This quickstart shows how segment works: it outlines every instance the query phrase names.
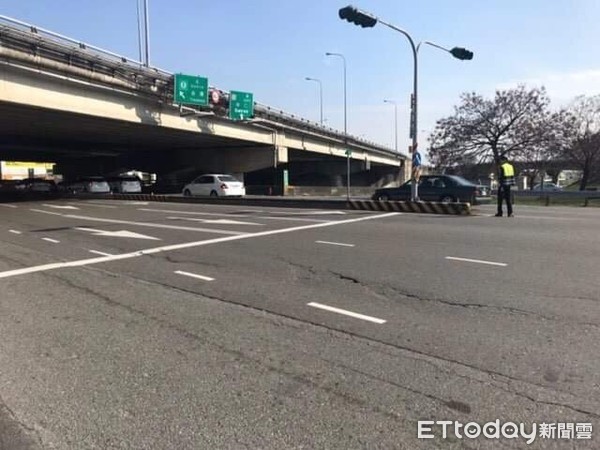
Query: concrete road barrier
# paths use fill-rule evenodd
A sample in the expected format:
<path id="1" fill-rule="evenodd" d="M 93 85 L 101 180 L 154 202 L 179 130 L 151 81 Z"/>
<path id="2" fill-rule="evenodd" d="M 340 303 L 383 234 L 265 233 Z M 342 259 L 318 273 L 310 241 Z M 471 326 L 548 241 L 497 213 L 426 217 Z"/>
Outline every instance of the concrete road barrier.
<path id="1" fill-rule="evenodd" d="M 430 202 L 393 201 L 358 200 L 350 200 L 351 209 L 357 209 L 377 211 L 388 211 L 436 214 L 459 215 L 471 215 L 471 207 L 470 203 L 452 203 Z"/>

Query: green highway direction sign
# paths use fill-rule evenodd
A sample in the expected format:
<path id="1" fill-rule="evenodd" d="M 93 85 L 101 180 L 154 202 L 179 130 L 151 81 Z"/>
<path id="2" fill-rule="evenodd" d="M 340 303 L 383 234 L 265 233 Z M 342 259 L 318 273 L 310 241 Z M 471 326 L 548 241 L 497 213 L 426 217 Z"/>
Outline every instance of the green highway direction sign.
<path id="1" fill-rule="evenodd" d="M 232 120 L 243 120 L 252 118 L 254 115 L 254 108 L 253 94 L 251 93 L 236 91 L 230 91 L 229 110 L 229 118 Z"/>
<path id="2" fill-rule="evenodd" d="M 174 81 L 174 102 L 180 104 L 188 104 L 204 106 L 208 106 L 208 79 L 203 77 L 180 74 L 175 74 Z"/>

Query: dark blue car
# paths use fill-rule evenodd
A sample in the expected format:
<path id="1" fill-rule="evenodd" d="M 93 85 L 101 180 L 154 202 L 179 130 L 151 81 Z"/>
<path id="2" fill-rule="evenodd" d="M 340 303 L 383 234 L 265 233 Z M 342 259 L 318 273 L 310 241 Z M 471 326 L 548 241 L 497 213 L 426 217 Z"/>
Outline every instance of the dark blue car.
<path id="1" fill-rule="evenodd" d="M 481 203 L 489 194 L 480 190 L 478 186 L 462 177 L 454 175 L 425 175 L 420 177 L 418 192 L 419 198 L 424 201 L 445 202 L 467 202 L 474 204 Z M 411 180 L 398 187 L 377 189 L 371 199 L 385 201 L 390 200 L 407 201 L 411 199 Z"/>

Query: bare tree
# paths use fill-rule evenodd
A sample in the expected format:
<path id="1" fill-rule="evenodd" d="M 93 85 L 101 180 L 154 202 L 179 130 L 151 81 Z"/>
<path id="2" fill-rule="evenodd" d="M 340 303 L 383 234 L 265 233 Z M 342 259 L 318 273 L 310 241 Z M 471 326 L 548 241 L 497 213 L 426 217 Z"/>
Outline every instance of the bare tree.
<path id="1" fill-rule="evenodd" d="M 580 183 L 580 190 L 585 190 L 590 179 L 594 175 L 594 171 L 600 170 L 600 95 L 589 97 L 579 95 L 564 112 L 565 116 L 563 123 L 563 136 L 566 140 L 562 153 L 566 159 L 572 163 L 582 171 L 582 177 Z"/>
<path id="2" fill-rule="evenodd" d="M 466 93 L 461 96 L 461 105 L 456 107 L 453 115 L 439 120 L 430 139 L 429 159 L 438 167 L 448 167 L 456 165 L 498 161 L 501 155 L 511 158 L 526 157 L 526 153 L 537 152 L 540 156 L 546 147 L 552 116 L 548 107 L 550 102 L 544 88 L 527 89 L 524 85 L 513 89 L 496 91 L 494 99 L 487 99 L 475 93 Z"/>

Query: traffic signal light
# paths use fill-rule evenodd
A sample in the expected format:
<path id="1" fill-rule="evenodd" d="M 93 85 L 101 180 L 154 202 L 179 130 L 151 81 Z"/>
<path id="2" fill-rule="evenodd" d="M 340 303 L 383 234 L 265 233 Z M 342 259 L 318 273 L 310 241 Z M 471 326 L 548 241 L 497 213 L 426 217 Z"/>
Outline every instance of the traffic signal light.
<path id="1" fill-rule="evenodd" d="M 473 57 L 473 52 L 470 51 L 464 48 L 456 47 L 455 47 L 450 50 L 450 53 L 456 58 L 462 60 L 471 60 Z"/>
<path id="2" fill-rule="evenodd" d="M 339 15 L 340 19 L 346 20 L 357 25 L 359 25 L 364 28 L 369 27 L 374 27 L 377 22 L 377 18 L 369 14 L 365 13 L 358 9 L 350 5 L 339 10 Z"/>

